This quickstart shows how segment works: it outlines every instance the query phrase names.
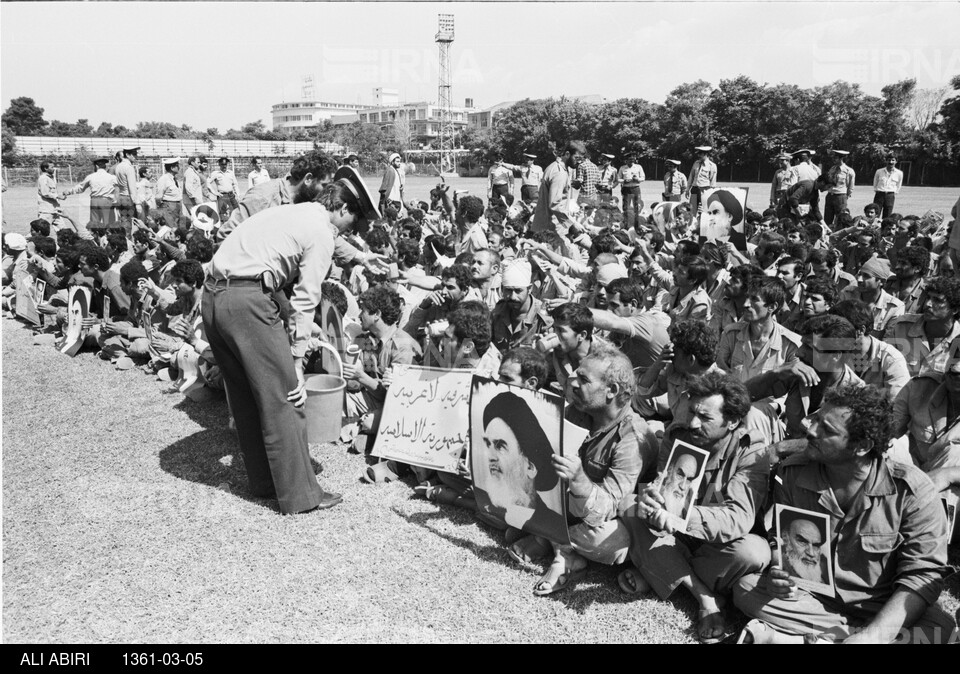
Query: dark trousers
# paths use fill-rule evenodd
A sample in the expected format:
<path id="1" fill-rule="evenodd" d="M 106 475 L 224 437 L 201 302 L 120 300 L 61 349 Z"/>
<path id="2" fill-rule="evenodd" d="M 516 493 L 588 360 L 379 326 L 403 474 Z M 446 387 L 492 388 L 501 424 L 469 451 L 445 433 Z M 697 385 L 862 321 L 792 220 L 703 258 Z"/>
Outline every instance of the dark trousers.
<path id="1" fill-rule="evenodd" d="M 316 479 L 308 448 L 305 410 L 287 401 L 287 393 L 297 388 L 297 379 L 279 302 L 253 282 L 227 287 L 208 278 L 202 300 L 202 316 L 207 338 L 223 375 L 229 406 L 237 427 L 237 434 L 247 471 L 250 491 L 256 496 L 271 497 L 276 494 L 281 512 L 285 514 L 301 512 L 317 506 L 324 494 Z"/>
<path id="2" fill-rule="evenodd" d="M 491 200 L 495 202 L 499 202 L 499 197 L 502 196 L 509 201 L 511 196 L 510 188 L 509 184 L 504 184 L 502 185 L 493 185 L 491 192 L 492 195 Z"/>
<path id="3" fill-rule="evenodd" d="M 179 229 L 181 221 L 181 210 L 182 206 L 181 202 L 161 201 L 159 207 L 159 217 L 162 221 L 162 224 L 174 229 Z"/>
<path id="4" fill-rule="evenodd" d="M 239 208 L 239 204 L 235 193 L 229 193 L 227 194 L 222 194 L 217 196 L 217 206 L 221 222 L 225 222 L 229 218 L 232 211 Z"/>
<path id="5" fill-rule="evenodd" d="M 824 206 L 824 220 L 828 227 L 833 227 L 835 218 L 847 207 L 847 194 L 841 194 L 827 193 Z"/>
<path id="6" fill-rule="evenodd" d="M 639 213 L 641 201 L 641 191 L 639 186 L 635 187 L 626 187 L 622 188 L 623 209 L 624 219 L 624 229 L 629 229 L 634 227 L 639 220 Z"/>
<path id="7" fill-rule="evenodd" d="M 893 212 L 896 194 L 893 192 L 875 192 L 873 203 L 874 203 L 882 209 L 881 218 L 886 218 Z"/>
<path id="8" fill-rule="evenodd" d="M 136 207 L 130 196 L 121 195 L 118 200 L 117 205 L 117 210 L 118 218 L 124 230 L 129 234 L 132 228 L 132 220 L 136 215 Z"/>
<path id="9" fill-rule="evenodd" d="M 681 202 L 681 195 L 674 194 L 670 194 L 662 193 L 662 200 L 665 202 Z"/>
<path id="10" fill-rule="evenodd" d="M 531 185 L 521 185 L 521 199 L 526 202 L 534 201 L 538 196 L 539 186 Z"/>
<path id="11" fill-rule="evenodd" d="M 690 189 L 690 204 L 691 212 L 695 219 L 699 213 L 702 205 L 701 198 L 701 188 L 697 186 L 692 186 Z"/>
<path id="12" fill-rule="evenodd" d="M 106 229 L 113 228 L 115 222 L 114 201 L 108 197 L 91 197 L 90 204 L 90 219 L 88 228 L 93 229 Z"/>

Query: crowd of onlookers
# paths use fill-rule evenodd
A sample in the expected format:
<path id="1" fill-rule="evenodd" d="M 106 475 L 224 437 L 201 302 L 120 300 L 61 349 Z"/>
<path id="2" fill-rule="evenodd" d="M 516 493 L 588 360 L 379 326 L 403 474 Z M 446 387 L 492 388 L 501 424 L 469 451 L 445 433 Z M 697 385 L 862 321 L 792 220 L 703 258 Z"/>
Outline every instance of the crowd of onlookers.
<path id="1" fill-rule="evenodd" d="M 517 385 L 563 395 L 567 419 L 589 431 L 577 455 L 556 459 L 554 468 L 567 485 L 569 545 L 529 535 L 476 508 L 467 467 L 456 475 L 370 459 L 366 475 L 372 483 L 413 475 L 417 493 L 435 501 L 474 509 L 482 520 L 505 531 L 508 554 L 521 563 L 549 562 L 533 592 L 547 595 L 575 583 L 590 562 L 622 566 L 618 581 L 624 593 L 669 596 L 682 584 L 698 601 L 697 635 L 707 643 L 731 636 L 732 604 L 752 619 L 740 636 L 743 641 L 956 640 L 956 623 L 936 605 L 948 567 L 949 515 L 960 494 L 960 289 L 949 219 L 889 214 L 871 202 L 859 214 L 840 209 L 829 224 L 799 201 L 742 213 L 742 239 L 706 240 L 682 188 L 667 208 L 632 196 L 626 219 L 618 197 L 603 189 L 586 198 L 577 172 L 585 149 L 572 142 L 520 198 L 492 187 L 487 200 L 438 185 L 424 201 L 405 198 L 401 164 L 390 157 L 386 168 L 400 173 L 381 193 L 382 219 L 337 241 L 340 250 L 317 311 L 306 370 L 323 370 L 322 341 L 332 342 L 347 357 L 342 373 L 347 382 L 341 443 L 362 455 L 373 448 L 394 364 L 466 368 Z M 92 299 L 85 325 L 85 347 L 120 366 L 165 374 L 189 392 L 224 387 L 199 316 L 207 265 L 230 229 L 257 212 L 305 197 L 304 176 L 329 182 L 339 162 L 315 151 L 297 159 L 288 175 L 260 180 L 245 195 L 203 194 L 200 202 L 218 202 L 211 212 L 178 206 L 143 208 L 145 192 L 80 227 L 41 209 L 27 236 L 7 232 L 3 238 L 4 309 L 14 311 L 17 286 L 27 276 L 45 283 L 37 308 L 45 334 L 66 329 L 70 286 L 90 287 Z M 827 513 L 832 519 L 836 587 L 832 598 L 801 589 L 781 570 L 767 514 L 774 502 Z M 677 438 L 710 452 L 697 503 L 684 529 L 665 516 L 657 476 Z M 331 337 L 325 310 L 334 306 L 342 331 Z M 563 211 L 554 198 L 562 182 Z"/>

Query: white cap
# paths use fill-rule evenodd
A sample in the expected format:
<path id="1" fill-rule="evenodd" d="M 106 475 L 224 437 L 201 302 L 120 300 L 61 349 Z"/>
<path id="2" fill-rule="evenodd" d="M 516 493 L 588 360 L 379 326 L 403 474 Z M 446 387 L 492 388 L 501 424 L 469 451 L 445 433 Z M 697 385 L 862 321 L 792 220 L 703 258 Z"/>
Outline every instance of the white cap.
<path id="1" fill-rule="evenodd" d="M 163 165 L 166 166 L 174 164 L 179 164 L 182 160 L 178 157 L 173 158 L 164 158 L 162 161 Z"/>
<path id="2" fill-rule="evenodd" d="M 12 250 L 21 251 L 26 249 L 27 243 L 25 238 L 22 234 L 16 233 L 8 233 L 4 238 L 4 243 Z"/>
<path id="3" fill-rule="evenodd" d="M 502 272 L 501 288 L 525 288 L 529 287 L 532 281 L 532 273 L 530 265 L 524 260 L 514 260 L 506 265 Z"/>

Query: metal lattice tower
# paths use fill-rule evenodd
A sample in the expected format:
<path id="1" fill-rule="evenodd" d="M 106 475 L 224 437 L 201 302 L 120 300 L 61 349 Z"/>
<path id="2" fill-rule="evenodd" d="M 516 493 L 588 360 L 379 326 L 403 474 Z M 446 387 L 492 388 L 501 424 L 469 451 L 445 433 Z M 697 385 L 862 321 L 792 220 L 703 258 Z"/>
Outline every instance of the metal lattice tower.
<path id="1" fill-rule="evenodd" d="M 439 146 L 441 173 L 450 173 L 456 170 L 455 160 L 453 152 L 455 134 L 451 110 L 452 100 L 451 92 L 452 88 L 450 64 L 450 47 L 454 40 L 454 16 L 450 14 L 439 14 L 439 28 L 434 40 L 439 44 L 439 81 L 438 102 L 440 113 Z"/>

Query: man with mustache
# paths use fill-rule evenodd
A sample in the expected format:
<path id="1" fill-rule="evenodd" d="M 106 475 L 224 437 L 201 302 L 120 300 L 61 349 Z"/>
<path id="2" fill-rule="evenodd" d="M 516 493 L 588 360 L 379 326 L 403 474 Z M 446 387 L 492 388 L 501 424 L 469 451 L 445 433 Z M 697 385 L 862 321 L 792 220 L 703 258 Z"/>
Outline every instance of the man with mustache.
<path id="1" fill-rule="evenodd" d="M 529 263 L 524 260 L 517 260 L 505 266 L 502 275 L 501 293 L 503 298 L 493 307 L 492 318 L 493 344 L 503 353 L 519 345 L 532 345 L 536 338 L 553 323 L 541 301 L 532 295 L 532 273 Z"/>
<path id="2" fill-rule="evenodd" d="M 663 493 L 653 484 L 641 485 L 638 500 L 638 517 L 625 519 L 632 533 L 630 556 L 633 565 L 617 577 L 622 590 L 633 595 L 654 590 L 661 599 L 667 599 L 682 584 L 699 603 L 697 632 L 701 642 L 716 643 L 728 634 L 726 619 L 722 611 L 727 597 L 742 576 L 762 570 L 769 562 L 770 550 L 764 539 L 749 533 L 764 502 L 770 465 L 764 437 L 744 424 L 750 409 L 750 395 L 740 382 L 722 372 L 710 371 L 690 381 L 674 423 L 666 429 L 660 451 L 661 470 L 677 438 L 709 452 L 700 486 L 698 504 L 691 506 L 686 528 L 670 511 L 682 490 L 668 486 L 677 484 L 677 475 L 665 478 Z M 696 471 L 695 461 L 677 462 L 686 479 Z"/>
<path id="3" fill-rule="evenodd" d="M 740 640 L 751 643 L 804 643 L 807 639 L 852 643 L 888 643 L 895 642 L 944 643 L 957 637 L 955 620 L 936 605 L 945 579 L 953 570 L 947 563 L 947 520 L 935 486 L 919 468 L 884 458 L 891 437 L 893 409 L 885 394 L 874 387 L 845 386 L 827 393 L 823 404 L 808 424 L 806 449 L 782 461 L 774 481 L 773 500 L 777 503 L 831 516 L 833 525 L 828 542 L 834 552 L 835 597 L 829 597 L 799 589 L 787 570 L 776 565 L 741 578 L 734 589 L 735 606 L 753 619 Z"/>

